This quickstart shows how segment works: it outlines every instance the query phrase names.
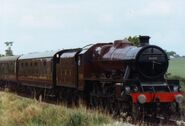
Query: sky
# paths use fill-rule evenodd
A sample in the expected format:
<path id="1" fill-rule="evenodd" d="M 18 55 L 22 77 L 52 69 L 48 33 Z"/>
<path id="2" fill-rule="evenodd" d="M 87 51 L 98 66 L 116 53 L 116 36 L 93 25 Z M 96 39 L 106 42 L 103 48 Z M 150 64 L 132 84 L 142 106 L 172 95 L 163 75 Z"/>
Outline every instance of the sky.
<path id="1" fill-rule="evenodd" d="M 151 37 L 150 42 L 153 45 L 157 45 L 169 51 L 173 50 L 174 51 L 181 55 L 185 55 L 185 0 L 0 0 L 0 53 L 4 53 L 5 47 L 4 42 L 9 41 L 15 42 L 12 48 L 15 54 L 24 54 L 32 52 L 38 52 L 70 48 L 84 47 L 86 45 L 101 42 L 113 42 L 114 40 L 123 39 L 128 36 L 143 35 L 148 35 Z"/>

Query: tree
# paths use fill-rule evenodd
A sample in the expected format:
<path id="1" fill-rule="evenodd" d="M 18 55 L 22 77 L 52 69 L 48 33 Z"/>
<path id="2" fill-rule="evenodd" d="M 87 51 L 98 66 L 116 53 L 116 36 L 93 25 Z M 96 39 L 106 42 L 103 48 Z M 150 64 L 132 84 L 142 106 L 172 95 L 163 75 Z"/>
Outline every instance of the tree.
<path id="1" fill-rule="evenodd" d="M 5 55 L 8 56 L 13 56 L 13 52 L 11 48 L 13 46 L 13 42 L 9 41 L 8 41 L 6 42 L 5 43 L 5 44 L 7 48 L 5 51 Z"/>
<path id="2" fill-rule="evenodd" d="M 140 45 L 139 38 L 138 36 L 132 36 L 134 37 L 129 36 L 128 38 L 128 42 L 129 40 L 133 45 L 138 46 Z"/>
<path id="3" fill-rule="evenodd" d="M 171 57 L 176 58 L 180 57 L 181 56 L 176 53 L 177 52 L 171 51 L 167 51 L 165 50 L 168 56 L 169 57 L 173 58 Z"/>

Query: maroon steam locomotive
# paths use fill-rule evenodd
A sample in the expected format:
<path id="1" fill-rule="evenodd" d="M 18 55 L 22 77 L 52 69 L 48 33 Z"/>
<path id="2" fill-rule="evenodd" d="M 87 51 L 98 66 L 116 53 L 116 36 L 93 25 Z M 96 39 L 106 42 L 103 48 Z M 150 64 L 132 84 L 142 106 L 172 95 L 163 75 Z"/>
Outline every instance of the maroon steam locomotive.
<path id="1" fill-rule="evenodd" d="M 180 89 L 181 87 L 178 80 L 168 80 L 164 77 L 168 67 L 168 57 L 164 50 L 157 46 L 149 45 L 149 36 L 140 36 L 140 46 L 138 47 L 133 45 L 127 40 L 117 40 L 112 43 L 99 43 L 86 46 L 82 48 L 70 49 L 40 53 L 32 53 L 19 56 L 1 57 L 0 60 L 0 85 L 2 89 L 6 87 L 18 91 L 29 92 L 36 96 L 54 96 L 61 100 L 65 100 L 69 102 L 78 101 L 79 98 L 83 98 L 89 105 L 96 106 L 101 106 L 109 110 L 113 110 L 118 113 L 123 112 L 130 112 L 135 117 L 140 117 L 140 115 L 144 113 L 151 114 L 155 116 L 159 113 L 161 114 L 170 115 L 173 110 L 180 113 L 180 106 L 183 101 L 183 93 Z"/>

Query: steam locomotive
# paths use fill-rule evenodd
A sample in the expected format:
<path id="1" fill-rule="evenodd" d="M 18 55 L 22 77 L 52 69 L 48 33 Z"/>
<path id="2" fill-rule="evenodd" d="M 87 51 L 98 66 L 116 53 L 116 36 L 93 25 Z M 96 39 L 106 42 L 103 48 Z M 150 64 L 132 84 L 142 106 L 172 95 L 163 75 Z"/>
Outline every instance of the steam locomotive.
<path id="1" fill-rule="evenodd" d="M 154 116 L 158 114 L 164 114 L 169 116 L 173 111 L 180 112 L 180 107 L 183 101 L 183 92 L 181 91 L 181 87 L 178 80 L 167 80 L 164 75 L 167 71 L 169 63 L 168 57 L 164 50 L 157 46 L 149 44 L 150 36 L 140 36 L 140 46 L 135 46 L 127 40 L 117 40 L 112 43 L 100 43 L 88 45 L 82 48 L 70 49 L 66 49 L 55 51 L 39 53 L 33 53 L 17 56 L 0 57 L 0 85 L 2 89 L 7 88 L 18 91 L 28 93 L 36 97 L 40 96 L 44 97 L 48 96 L 55 97 L 60 100 L 64 100 L 70 103 L 78 101 L 82 97 L 88 105 L 95 106 L 100 106 L 108 110 L 118 112 L 116 113 L 126 112 L 130 113 L 134 118 L 138 118 L 143 114 L 150 114 Z"/>

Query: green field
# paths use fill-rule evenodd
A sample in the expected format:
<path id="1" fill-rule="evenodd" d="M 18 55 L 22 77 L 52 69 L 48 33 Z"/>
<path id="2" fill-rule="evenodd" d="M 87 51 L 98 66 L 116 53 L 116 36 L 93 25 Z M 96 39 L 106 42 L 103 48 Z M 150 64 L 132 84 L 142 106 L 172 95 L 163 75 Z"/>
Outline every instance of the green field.
<path id="1" fill-rule="evenodd" d="M 185 78 L 185 58 L 173 58 L 175 59 L 171 59 L 170 62 L 169 66 L 168 73 L 171 73 L 171 76 L 179 76 Z"/>
<path id="2" fill-rule="evenodd" d="M 185 58 L 173 58 L 175 59 L 171 59 L 169 65 L 168 74 L 168 78 L 176 79 L 180 80 L 180 82 L 182 86 L 183 91 L 185 91 Z"/>

